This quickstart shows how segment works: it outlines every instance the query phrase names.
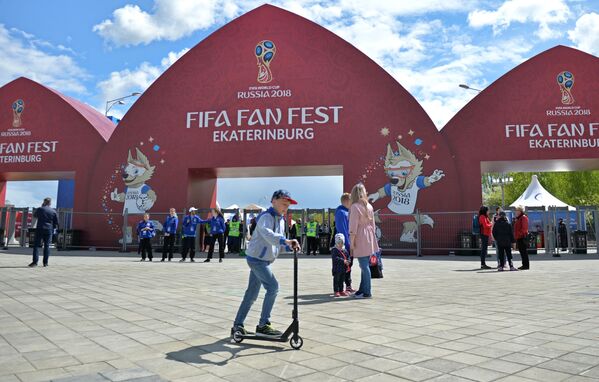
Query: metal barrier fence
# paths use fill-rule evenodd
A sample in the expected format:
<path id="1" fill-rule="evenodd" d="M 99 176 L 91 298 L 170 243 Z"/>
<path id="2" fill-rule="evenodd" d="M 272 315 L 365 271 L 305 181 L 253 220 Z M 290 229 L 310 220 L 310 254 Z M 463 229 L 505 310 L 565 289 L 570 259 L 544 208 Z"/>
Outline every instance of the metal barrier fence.
<path id="1" fill-rule="evenodd" d="M 480 236 L 473 233 L 473 220 L 477 215 L 474 211 L 462 212 L 416 212 L 410 215 L 376 214 L 377 235 L 380 246 L 386 254 L 409 254 L 414 255 L 433 254 L 478 255 L 480 248 Z M 579 206 L 575 212 L 557 208 L 526 210 L 529 217 L 530 247 L 532 253 L 543 251 L 548 254 L 571 253 L 597 253 L 597 233 L 599 229 L 599 208 L 595 206 Z M 60 230 L 54 238 L 56 248 L 61 250 L 74 249 L 88 249 L 128 251 L 138 251 L 138 241 L 136 227 L 142 216 L 123 213 L 78 212 L 70 209 L 57 209 Z M 1 207 L 0 212 L 0 246 L 4 248 L 33 246 L 36 221 L 32 208 Z M 334 229 L 334 209 L 321 209 L 289 210 L 287 233 L 301 241 L 304 252 L 306 251 L 306 224 L 312 215 L 319 224 L 318 247 L 321 254 L 327 253 Z M 224 210 L 229 217 L 237 214 L 241 218 L 239 247 L 234 249 L 244 250 L 250 237 L 251 221 L 261 210 Z M 158 234 L 152 240 L 153 247 L 160 250 L 163 244 L 162 225 L 168 216 L 168 212 L 151 212 L 151 219 L 155 222 Z M 202 250 L 207 234 L 206 225 L 200 225 L 196 234 L 196 249 Z M 179 213 L 179 227 L 175 242 L 175 251 L 179 252 L 181 243 L 181 225 L 183 214 Z M 198 214 L 205 219 L 210 209 L 199 209 Z M 506 211 L 509 220 L 513 219 L 514 211 Z M 560 218 L 565 224 L 560 225 Z"/>

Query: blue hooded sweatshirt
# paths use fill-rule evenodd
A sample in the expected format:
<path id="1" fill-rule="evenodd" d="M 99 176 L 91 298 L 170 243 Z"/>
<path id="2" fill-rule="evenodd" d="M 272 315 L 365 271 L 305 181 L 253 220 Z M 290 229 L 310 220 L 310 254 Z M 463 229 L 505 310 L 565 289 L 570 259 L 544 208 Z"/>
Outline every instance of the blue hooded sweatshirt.
<path id="1" fill-rule="evenodd" d="M 155 236 L 155 230 L 154 225 L 151 221 L 147 221 L 147 222 L 142 220 L 142 221 L 138 223 L 137 229 L 137 233 L 139 238 L 151 238 Z M 151 228 L 148 230 L 144 230 L 144 228 Z"/>
<path id="2" fill-rule="evenodd" d="M 336 233 L 340 233 L 344 235 L 345 241 L 345 248 L 349 253 L 350 247 L 349 224 L 349 212 L 347 208 L 343 205 L 339 205 L 335 212 L 335 229 Z"/>

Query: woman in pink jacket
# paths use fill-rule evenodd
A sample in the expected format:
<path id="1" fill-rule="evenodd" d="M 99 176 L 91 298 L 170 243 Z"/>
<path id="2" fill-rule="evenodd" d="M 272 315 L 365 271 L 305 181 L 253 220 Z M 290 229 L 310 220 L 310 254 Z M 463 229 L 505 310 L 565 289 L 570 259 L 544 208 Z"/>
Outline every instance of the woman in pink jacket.
<path id="1" fill-rule="evenodd" d="M 375 232 L 374 210 L 368 201 L 368 195 L 363 184 L 356 184 L 351 191 L 351 201 L 352 203 L 349 214 L 350 247 L 352 256 L 358 260 L 361 271 L 361 281 L 359 289 L 355 294 L 356 298 L 372 298 L 371 289 L 370 256 L 378 252 L 379 248 L 376 237 Z"/>

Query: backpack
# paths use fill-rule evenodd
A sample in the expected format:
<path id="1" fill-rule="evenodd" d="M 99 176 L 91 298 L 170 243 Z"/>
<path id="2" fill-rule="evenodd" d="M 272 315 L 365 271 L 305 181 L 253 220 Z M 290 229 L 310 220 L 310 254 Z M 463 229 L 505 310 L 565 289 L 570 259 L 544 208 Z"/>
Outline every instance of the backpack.
<path id="1" fill-rule="evenodd" d="M 481 228 L 479 218 L 479 216 L 475 214 L 473 217 L 472 226 L 472 230 L 473 234 L 480 234 L 481 232 Z"/>

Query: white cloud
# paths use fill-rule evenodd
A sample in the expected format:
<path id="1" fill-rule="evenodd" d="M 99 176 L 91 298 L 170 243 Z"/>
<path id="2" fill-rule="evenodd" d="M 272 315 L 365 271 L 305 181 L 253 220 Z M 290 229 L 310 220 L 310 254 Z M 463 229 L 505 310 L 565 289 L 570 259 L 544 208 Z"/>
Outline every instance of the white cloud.
<path id="1" fill-rule="evenodd" d="M 475 10 L 469 13 L 468 18 L 470 26 L 477 28 L 488 26 L 492 26 L 495 34 L 499 33 L 510 26 L 512 22 L 524 23 L 531 22 L 539 24 L 536 34 L 540 39 L 544 40 L 561 36 L 560 32 L 551 28 L 553 24 L 565 23 L 571 16 L 571 12 L 565 0 L 506 0 L 498 9 L 493 11 L 483 10 Z"/>
<path id="2" fill-rule="evenodd" d="M 581 16 L 577 21 L 574 29 L 569 31 L 568 34 L 570 40 L 575 43 L 577 48 L 599 57 L 599 14 L 593 12 Z"/>
<path id="3" fill-rule="evenodd" d="M 6 187 L 6 197 L 15 207 L 32 207 L 41 205 L 42 200 L 46 197 L 51 197 L 55 206 L 55 204 L 57 199 L 58 181 L 8 181 Z"/>
<path id="4" fill-rule="evenodd" d="M 85 70 L 81 68 L 67 52 L 73 52 L 63 46 L 55 46 L 48 42 L 36 39 L 34 35 L 15 29 L 8 30 L 4 25 L 0 24 L 0 86 L 21 76 L 26 77 L 63 92 L 85 93 L 86 89 L 83 83 L 89 76 Z M 47 50 L 57 50 L 63 53 L 52 53 Z"/>
<path id="5" fill-rule="evenodd" d="M 477 45 L 473 44 L 469 36 L 457 25 L 445 25 L 439 18 L 431 19 L 430 14 L 436 12 L 467 14 L 479 4 L 476 0 L 467 1 L 449 0 L 397 1 L 375 0 L 367 2 L 356 0 L 276 0 L 273 4 L 315 21 L 353 44 L 389 72 L 417 98 L 439 128 L 443 125 L 477 93 L 458 88 L 458 84 L 463 83 L 482 88 L 489 84 L 485 79 L 490 71 L 490 67 L 517 65 L 526 59 L 525 55 L 532 49 L 532 45 L 522 38 L 503 41 L 497 39 Z M 126 70 L 112 73 L 109 79 L 99 84 L 106 100 L 141 89 L 146 89 L 165 68 L 165 62 L 159 67 L 144 63 L 134 70 Z M 161 1 L 155 1 L 153 14 L 141 11 L 140 20 L 150 19 L 149 33 L 153 35 L 143 39 L 132 37 L 128 43 L 146 43 L 168 35 L 173 37 L 180 33 L 181 27 L 163 23 L 163 29 L 154 29 L 155 18 L 171 5 Z M 219 13 L 219 17 L 212 15 L 212 23 L 218 24 L 233 16 L 261 5 L 261 0 L 249 0 L 231 8 L 224 14 L 218 9 L 225 9 L 230 2 L 214 0 L 206 13 Z M 513 10 L 507 1 L 497 12 L 496 21 L 500 27 L 505 20 L 500 15 L 509 15 Z M 543 23 L 534 9 L 524 8 L 526 20 Z M 553 5 L 540 14 L 551 16 L 554 9 L 560 8 Z M 549 5 L 562 2 L 554 0 L 545 0 Z M 128 21 L 126 25 L 133 27 L 136 21 Z M 194 28 L 188 23 L 187 32 Z M 522 0 L 528 3 L 538 3 L 531 0 Z M 177 30 L 166 32 L 170 27 Z M 550 25 L 556 18 L 548 20 Z M 179 12 L 169 11 L 182 16 Z M 508 22 L 521 20 L 517 18 Z"/>
<path id="6" fill-rule="evenodd" d="M 111 19 L 106 19 L 93 27 L 93 31 L 97 33 L 107 41 L 117 46 L 122 46 L 146 44 L 156 40 L 166 40 L 173 41 L 189 35 L 195 31 L 208 28 L 219 22 L 229 19 L 236 15 L 239 10 L 234 2 L 219 0 L 187 0 L 183 1 L 155 0 L 152 11 L 147 13 L 137 5 L 128 4 L 114 11 Z"/>
<path id="7" fill-rule="evenodd" d="M 137 5 L 128 4 L 113 11 L 112 17 L 104 20 L 93 27 L 93 31 L 99 34 L 104 40 L 117 46 L 148 44 L 154 41 L 165 40 L 173 41 L 188 36 L 196 31 L 206 29 L 223 23 L 264 3 L 264 0 L 247 0 L 241 3 L 229 0 L 187 0 L 183 1 L 155 0 L 151 11 L 144 10 Z M 388 17 L 411 16 L 434 12 L 466 12 L 476 4 L 478 0 L 433 0 L 403 1 L 373 0 L 366 2 L 359 0 L 335 0 L 331 1 L 319 0 L 275 0 L 270 3 L 320 23 L 338 19 L 345 15 L 367 19 L 374 23 L 377 17 L 383 16 Z"/>
<path id="8" fill-rule="evenodd" d="M 160 65 L 156 66 L 146 62 L 141 63 L 138 67 L 132 70 L 128 69 L 111 72 L 109 78 L 99 82 L 96 87 L 101 91 L 99 97 L 102 103 L 96 108 L 103 113 L 105 108 L 105 101 L 121 97 L 136 92 L 143 92 L 167 69 L 178 59 L 186 53 L 190 49 L 186 48 L 178 52 L 169 52 L 167 56 L 162 59 Z M 111 109 L 109 114 L 121 119 L 125 109 L 116 105 Z"/>
<path id="9" fill-rule="evenodd" d="M 469 101 L 476 96 L 476 92 L 459 88 L 458 84 L 467 84 L 474 88 L 482 89 L 489 84 L 484 79 L 489 66 L 500 64 L 517 65 L 526 59 L 526 54 L 532 48 L 532 44 L 520 39 L 514 39 L 487 46 L 481 46 L 459 41 L 445 47 L 449 51 L 441 61 L 450 61 L 447 63 L 425 68 L 414 67 L 410 68 L 397 67 L 390 70 L 394 77 L 416 97 L 438 128 L 442 127 Z"/>

